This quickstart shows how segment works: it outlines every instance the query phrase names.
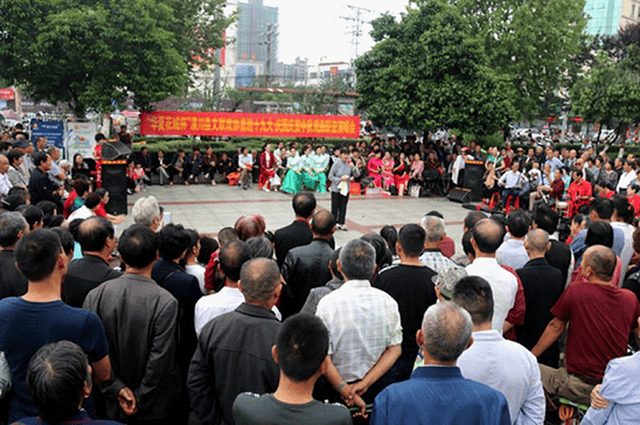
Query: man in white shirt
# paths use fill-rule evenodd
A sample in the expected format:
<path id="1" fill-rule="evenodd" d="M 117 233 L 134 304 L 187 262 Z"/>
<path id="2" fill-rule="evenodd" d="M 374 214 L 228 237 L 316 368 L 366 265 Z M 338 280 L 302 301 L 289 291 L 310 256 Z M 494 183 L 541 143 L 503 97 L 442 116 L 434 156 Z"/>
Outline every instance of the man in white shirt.
<path id="1" fill-rule="evenodd" d="M 199 299 L 195 306 L 194 321 L 196 334 L 199 336 L 202 329 L 207 323 L 216 317 L 234 310 L 246 300 L 238 287 L 242 265 L 251 260 L 251 252 L 248 245 L 244 241 L 238 240 L 234 240 L 224 245 L 220 250 L 219 258 L 220 264 L 219 266 L 225 274 L 225 286 L 217 293 L 205 296 Z M 282 319 L 278 309 L 274 306 L 272 310 L 278 319 Z"/>
<path id="2" fill-rule="evenodd" d="M 506 203 L 509 196 L 517 196 L 522 189 L 524 182 L 526 179 L 519 171 L 519 162 L 515 162 L 511 165 L 511 169 L 502 175 L 498 181 L 498 185 L 503 188 L 502 194 L 501 194 L 503 209 L 506 205 Z"/>
<path id="3" fill-rule="evenodd" d="M 452 174 L 452 182 L 457 186 L 461 186 L 464 182 L 464 176 L 465 162 L 468 157 L 468 147 L 463 147 L 460 153 L 456 159 L 453 165 L 451 170 Z"/>
<path id="4" fill-rule="evenodd" d="M 452 301 L 465 309 L 470 313 L 473 323 L 473 344 L 458 359 L 457 365 L 464 377 L 484 384 L 502 393 L 507 400 L 512 424 L 525 425 L 535 425 L 544 423 L 545 413 L 545 397 L 541 380 L 541 375 L 536 358 L 524 347 L 516 342 L 505 340 L 499 332 L 490 328 L 493 314 L 493 297 L 491 287 L 485 279 L 475 276 L 461 279 L 454 287 Z"/>
<path id="5" fill-rule="evenodd" d="M 10 165 L 8 158 L 4 155 L 0 155 L 0 195 L 4 196 L 8 195 L 9 191 L 12 187 L 12 185 L 7 174 Z"/>
<path id="6" fill-rule="evenodd" d="M 375 249 L 367 242 L 355 238 L 342 247 L 338 263 L 338 268 L 345 278 L 345 283 L 338 289 L 320 299 L 316 313 L 326 324 L 330 334 L 330 344 L 329 353 L 331 360 L 325 378 L 339 394 L 352 394 L 353 398 L 349 401 L 363 407 L 363 400 L 369 404 L 384 387 L 384 380 L 379 380 L 394 364 L 401 354 L 402 332 L 398 303 L 388 294 L 371 286 L 369 280 L 375 269 Z M 345 392 L 344 387 L 351 387 Z"/>
<path id="7" fill-rule="evenodd" d="M 504 239 L 504 231 L 501 225 L 492 219 L 488 218 L 479 221 L 472 230 L 471 244 L 475 251 L 476 256 L 472 264 L 466 267 L 467 273 L 471 276 L 479 276 L 488 281 L 492 288 L 494 304 L 494 313 L 492 321 L 492 328 L 502 333 L 503 327 L 510 328 L 510 324 L 504 324 L 509 310 L 513 307 L 518 286 L 517 278 L 499 265 L 496 259 L 496 251 Z"/>
<path id="8" fill-rule="evenodd" d="M 629 185 L 633 183 L 637 180 L 637 176 L 636 172 L 633 167 L 634 167 L 634 163 L 631 161 L 625 161 L 623 167 L 623 172 L 620 176 L 616 189 L 616 192 L 620 193 L 621 190 L 626 190 Z"/>
<path id="9" fill-rule="evenodd" d="M 239 179 L 241 183 L 242 189 L 246 190 L 251 185 L 253 158 L 248 149 L 249 148 L 243 147 L 240 154 L 238 158 L 238 166 L 241 174 Z"/>
<path id="10" fill-rule="evenodd" d="M 531 226 L 531 218 L 528 212 L 518 209 L 511 212 L 507 217 L 507 230 L 510 237 L 502 243 L 496 252 L 496 259 L 499 264 L 508 266 L 515 270 L 522 268 L 530 260 L 524 245 L 525 237 Z"/>

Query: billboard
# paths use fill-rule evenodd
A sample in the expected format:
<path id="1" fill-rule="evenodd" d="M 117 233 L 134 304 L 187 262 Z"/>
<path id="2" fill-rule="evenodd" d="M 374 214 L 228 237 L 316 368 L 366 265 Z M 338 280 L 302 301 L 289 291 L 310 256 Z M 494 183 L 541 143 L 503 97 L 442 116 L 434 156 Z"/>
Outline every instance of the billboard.
<path id="1" fill-rule="evenodd" d="M 236 87 L 252 87 L 257 73 L 256 66 L 254 65 L 242 65 L 238 64 L 240 65 L 236 65 Z"/>
<path id="2" fill-rule="evenodd" d="M 344 138 L 359 138 L 360 116 L 297 115 L 285 114 L 216 113 L 209 112 L 157 111 L 152 113 L 142 112 L 141 117 L 141 125 L 140 130 L 142 135 L 172 135 L 195 136 L 235 136 L 282 137 L 321 137 Z"/>
<path id="3" fill-rule="evenodd" d="M 55 146 L 61 149 L 64 149 L 64 123 L 61 121 L 45 121 L 32 119 L 30 124 L 31 128 L 31 135 L 32 141 L 35 146 L 35 139 L 38 137 L 47 137 L 47 146 Z"/>
<path id="4" fill-rule="evenodd" d="M 89 122 L 69 122 L 65 136 L 65 146 L 67 147 L 68 157 L 71 160 L 76 153 L 81 153 L 86 158 L 93 158 L 93 151 L 96 144 L 95 140 L 95 136 L 100 130 L 100 124 Z"/>
<path id="5" fill-rule="evenodd" d="M 13 89 L 11 88 L 0 88 L 0 100 L 15 100 L 15 93 Z"/>

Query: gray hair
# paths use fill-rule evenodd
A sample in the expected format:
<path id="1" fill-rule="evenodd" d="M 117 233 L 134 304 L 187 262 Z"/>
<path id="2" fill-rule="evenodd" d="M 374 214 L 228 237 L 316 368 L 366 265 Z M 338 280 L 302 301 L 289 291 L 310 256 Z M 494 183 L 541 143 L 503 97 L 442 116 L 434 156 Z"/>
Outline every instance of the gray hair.
<path id="1" fill-rule="evenodd" d="M 529 231 L 526 237 L 526 240 L 530 248 L 533 252 L 542 253 L 546 252 L 549 244 L 549 237 L 548 233 L 544 230 L 540 229 L 535 229 L 530 231 Z"/>
<path id="2" fill-rule="evenodd" d="M 440 241 L 445 231 L 445 223 L 443 219 L 439 217 L 435 216 L 426 216 L 422 218 L 421 225 L 426 231 L 426 236 L 425 240 L 432 243 Z"/>
<path id="3" fill-rule="evenodd" d="M 376 253 L 374 247 L 369 243 L 360 239 L 356 239 L 348 242 L 342 247 L 339 258 L 342 272 L 347 280 L 351 280 L 355 279 L 362 280 L 368 280 L 373 273 L 375 267 Z"/>
<path id="4" fill-rule="evenodd" d="M 133 206 L 132 213 L 133 219 L 135 223 L 147 226 L 151 226 L 154 219 L 158 219 L 160 215 L 160 209 L 157 200 L 153 195 L 148 197 L 143 197 L 137 200 Z"/>
<path id="5" fill-rule="evenodd" d="M 461 307 L 452 302 L 444 301 L 430 306 L 425 313 L 422 324 L 422 328 L 425 338 L 425 343 L 427 352 L 433 359 L 443 362 L 455 362 L 466 348 L 471 336 L 473 328 L 472 320 L 470 314 Z"/>
<path id="6" fill-rule="evenodd" d="M 18 212 L 6 212 L 0 215 L 0 246 L 7 248 L 16 244 L 18 240 L 18 235 L 21 231 L 26 232 L 29 227 L 28 223 L 22 214 Z"/>
<path id="7" fill-rule="evenodd" d="M 69 161 L 65 159 L 64 159 L 59 162 L 59 167 L 63 169 L 70 167 L 71 165 Z"/>
<path id="8" fill-rule="evenodd" d="M 265 302 L 269 300 L 273 294 L 275 289 L 281 280 L 280 272 L 276 262 L 270 259 L 264 258 L 255 258 L 243 264 L 240 274 L 240 283 L 244 297 L 248 301 L 260 301 Z"/>

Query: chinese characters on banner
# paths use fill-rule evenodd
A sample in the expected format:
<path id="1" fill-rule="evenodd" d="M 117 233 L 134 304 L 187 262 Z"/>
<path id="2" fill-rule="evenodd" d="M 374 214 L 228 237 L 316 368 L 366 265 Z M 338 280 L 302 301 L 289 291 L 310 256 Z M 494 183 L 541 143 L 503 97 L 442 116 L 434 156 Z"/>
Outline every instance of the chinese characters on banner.
<path id="1" fill-rule="evenodd" d="M 356 116 L 295 115 L 273 114 L 189 112 L 167 111 L 158 111 L 150 113 L 142 112 L 141 117 L 141 135 L 147 135 L 238 136 L 279 137 L 312 137 L 355 138 L 359 137 L 360 118 Z"/>

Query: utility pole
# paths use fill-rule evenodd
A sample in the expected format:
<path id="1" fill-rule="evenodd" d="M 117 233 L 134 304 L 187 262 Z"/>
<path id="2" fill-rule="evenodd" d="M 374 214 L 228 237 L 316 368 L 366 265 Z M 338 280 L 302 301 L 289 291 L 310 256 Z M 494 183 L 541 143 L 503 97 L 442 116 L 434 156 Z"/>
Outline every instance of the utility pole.
<path id="1" fill-rule="evenodd" d="M 272 26 L 272 23 L 267 23 L 266 41 L 265 43 L 267 48 L 266 69 L 266 77 L 265 79 L 266 87 L 269 88 L 269 82 L 271 74 L 271 58 L 272 36 L 274 33 Z"/>
<path id="2" fill-rule="evenodd" d="M 354 50 L 354 55 L 352 60 L 358 57 L 359 44 L 360 38 L 362 35 L 362 25 L 368 21 L 364 21 L 363 16 L 364 14 L 374 12 L 373 10 L 368 9 L 352 5 L 346 5 L 354 11 L 352 16 L 340 17 L 347 21 L 353 22 L 351 29 L 348 33 L 352 35 L 352 39 L 351 43 Z"/>

